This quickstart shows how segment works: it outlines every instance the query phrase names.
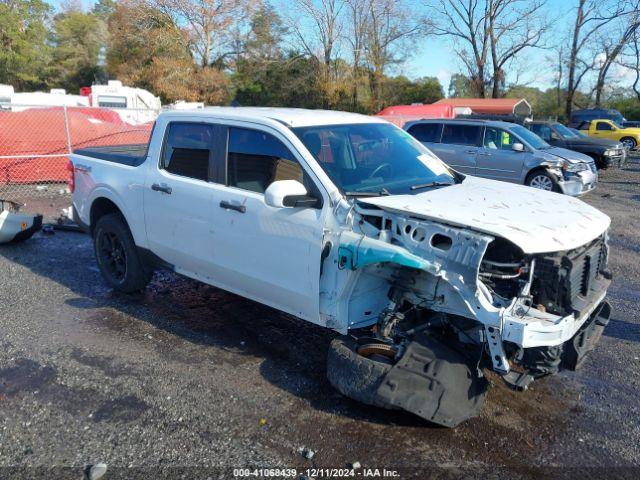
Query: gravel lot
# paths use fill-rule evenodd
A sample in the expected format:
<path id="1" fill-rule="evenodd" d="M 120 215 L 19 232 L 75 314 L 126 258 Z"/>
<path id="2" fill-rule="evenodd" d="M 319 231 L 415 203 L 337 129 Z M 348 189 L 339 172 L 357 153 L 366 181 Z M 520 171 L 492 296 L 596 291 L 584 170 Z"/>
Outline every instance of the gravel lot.
<path id="1" fill-rule="evenodd" d="M 345 467 L 357 461 L 364 467 L 399 469 L 403 478 L 425 478 L 426 472 L 441 477 L 482 472 L 501 477 L 574 474 L 592 466 L 603 474 L 639 478 L 640 461 L 640 159 L 633 160 L 622 170 L 603 171 L 599 188 L 584 199 L 612 217 L 610 264 L 615 277 L 609 295 L 615 313 L 598 347 L 578 373 L 567 372 L 536 382 L 528 393 L 512 393 L 496 378 L 481 416 L 453 430 L 438 428 L 408 414 L 374 409 L 340 397 L 326 381 L 324 360 L 331 333 L 223 291 L 162 272 L 143 293 L 131 296 L 116 294 L 104 286 L 95 263 L 89 236 L 61 231 L 52 236 L 37 235 L 25 244 L 0 246 L 0 467 L 0 475 L 82 478 L 83 466 L 103 461 L 109 466 L 105 478 L 179 476 L 183 478 L 230 478 L 234 467 Z M 299 452 L 303 446 L 315 452 L 310 460 Z M 73 469 L 33 470 L 53 466 Z"/>

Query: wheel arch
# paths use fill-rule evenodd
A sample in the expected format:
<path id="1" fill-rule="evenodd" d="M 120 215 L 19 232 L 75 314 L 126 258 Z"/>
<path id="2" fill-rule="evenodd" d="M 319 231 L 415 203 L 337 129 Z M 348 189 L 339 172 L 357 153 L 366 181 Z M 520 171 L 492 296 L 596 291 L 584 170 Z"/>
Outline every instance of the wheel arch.
<path id="1" fill-rule="evenodd" d="M 111 199 L 105 196 L 101 196 L 94 199 L 91 205 L 89 214 L 90 226 L 90 230 L 92 234 L 99 219 L 108 214 L 117 213 L 123 217 L 128 227 L 129 223 L 122 209 Z"/>
<path id="2" fill-rule="evenodd" d="M 537 173 L 541 172 L 547 174 L 549 174 L 555 176 L 555 174 L 554 173 L 550 171 L 549 167 L 545 165 L 539 165 L 532 168 L 528 171 L 527 172 L 525 176 L 525 184 L 527 183 L 531 176 Z"/>

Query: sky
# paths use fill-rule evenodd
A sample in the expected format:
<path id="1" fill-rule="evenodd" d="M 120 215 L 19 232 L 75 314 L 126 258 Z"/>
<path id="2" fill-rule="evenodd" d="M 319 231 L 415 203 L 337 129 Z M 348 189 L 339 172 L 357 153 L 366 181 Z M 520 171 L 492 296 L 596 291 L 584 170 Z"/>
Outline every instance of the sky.
<path id="1" fill-rule="evenodd" d="M 455 54 L 451 39 L 442 37 L 431 37 L 417 41 L 416 54 L 395 69 L 394 74 L 401 74 L 413 79 L 426 76 L 438 78 L 447 93 L 449 81 L 453 74 L 463 72 L 462 66 Z M 543 90 L 554 86 L 554 67 L 553 58 L 556 54 L 549 48 L 530 48 L 522 52 L 518 57 L 518 65 L 512 65 L 508 71 L 507 83 L 516 83 L 539 88 Z M 566 35 L 571 27 L 571 13 L 575 4 L 575 0 L 547 0 L 546 8 L 552 21 L 552 32 L 548 36 L 547 43 L 552 43 L 562 36 Z M 630 85 L 634 76 L 632 71 L 619 67 L 613 67 L 610 73 L 610 78 L 623 85 Z M 87 10 L 92 7 L 96 0 L 81 0 Z M 48 0 L 56 9 L 65 0 Z"/>

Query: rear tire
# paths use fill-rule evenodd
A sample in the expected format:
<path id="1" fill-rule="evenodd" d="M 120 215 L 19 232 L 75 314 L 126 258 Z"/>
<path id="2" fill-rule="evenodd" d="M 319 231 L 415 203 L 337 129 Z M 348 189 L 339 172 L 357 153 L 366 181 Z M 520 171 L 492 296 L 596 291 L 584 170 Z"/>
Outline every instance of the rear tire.
<path id="1" fill-rule="evenodd" d="M 93 232 L 94 250 L 99 269 L 109 286 L 124 293 L 131 293 L 143 289 L 149 282 L 153 272 L 141 259 L 130 231 L 122 215 L 118 213 L 103 215 L 98 221 Z"/>
<path id="2" fill-rule="evenodd" d="M 552 174 L 543 170 L 538 170 L 533 172 L 528 175 L 525 181 L 525 185 L 547 191 L 557 192 L 557 193 L 561 191 L 558 184 L 556 177 Z"/>

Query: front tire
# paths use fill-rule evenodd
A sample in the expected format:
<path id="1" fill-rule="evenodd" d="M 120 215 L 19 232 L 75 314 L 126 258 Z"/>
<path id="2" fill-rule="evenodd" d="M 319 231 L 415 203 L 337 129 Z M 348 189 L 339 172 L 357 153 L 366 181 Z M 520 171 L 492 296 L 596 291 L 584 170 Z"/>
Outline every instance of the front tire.
<path id="1" fill-rule="evenodd" d="M 554 175 L 542 170 L 538 170 L 533 172 L 529 174 L 525 182 L 526 185 L 531 187 L 536 188 L 547 191 L 560 192 L 558 182 Z"/>
<path id="2" fill-rule="evenodd" d="M 631 150 L 635 149 L 637 146 L 637 142 L 634 138 L 630 137 L 625 137 L 621 139 L 621 143 L 627 148 Z"/>
<path id="3" fill-rule="evenodd" d="M 377 395 L 377 391 L 386 375 L 393 368 L 390 364 L 362 356 L 358 352 L 358 342 L 347 336 L 336 338 L 331 342 L 327 357 L 327 377 L 332 386 L 342 394 L 361 403 L 389 409 L 394 408 L 381 401 Z"/>
<path id="4" fill-rule="evenodd" d="M 98 220 L 93 233 L 94 250 L 99 269 L 109 286 L 124 293 L 130 293 L 141 290 L 149 283 L 152 272 L 141 259 L 130 231 L 122 215 L 117 213 L 105 215 Z"/>

